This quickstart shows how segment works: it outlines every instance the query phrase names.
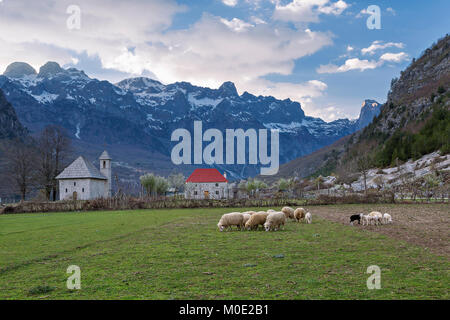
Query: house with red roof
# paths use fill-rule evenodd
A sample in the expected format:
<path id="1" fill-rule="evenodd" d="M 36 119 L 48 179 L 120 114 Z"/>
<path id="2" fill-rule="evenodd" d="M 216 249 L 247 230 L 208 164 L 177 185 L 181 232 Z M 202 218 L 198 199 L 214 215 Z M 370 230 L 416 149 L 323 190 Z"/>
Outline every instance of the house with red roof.
<path id="1" fill-rule="evenodd" d="M 195 169 L 193 173 L 187 178 L 185 185 L 185 199 L 228 199 L 230 196 L 228 181 L 226 177 L 226 172 L 222 175 L 217 169 L 213 168 L 204 168 L 200 169 Z"/>

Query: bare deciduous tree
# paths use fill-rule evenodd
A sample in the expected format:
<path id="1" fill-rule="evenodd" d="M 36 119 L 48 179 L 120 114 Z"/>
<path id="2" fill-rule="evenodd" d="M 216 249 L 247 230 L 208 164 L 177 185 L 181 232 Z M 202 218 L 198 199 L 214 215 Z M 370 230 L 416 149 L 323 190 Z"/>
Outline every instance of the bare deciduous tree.
<path id="1" fill-rule="evenodd" d="M 371 166 L 371 160 L 369 156 L 365 155 L 363 155 L 356 159 L 357 170 L 362 174 L 364 183 L 364 190 L 366 196 L 367 194 L 367 173 Z"/>
<path id="2" fill-rule="evenodd" d="M 20 193 L 22 201 L 25 201 L 27 194 L 29 193 L 34 181 L 36 170 L 36 151 L 31 145 L 27 145 L 20 141 L 15 141 L 10 143 L 9 143 L 2 148 L 6 159 L 6 166 L 5 175 L 13 187 L 14 191 Z"/>
<path id="3" fill-rule="evenodd" d="M 50 125 L 43 130 L 37 142 L 39 150 L 38 163 L 38 180 L 39 184 L 44 190 L 47 201 L 52 196 L 53 201 L 55 201 L 58 190 L 57 182 L 55 178 L 61 172 L 65 160 L 71 149 L 70 141 L 62 128 L 54 125 Z"/>

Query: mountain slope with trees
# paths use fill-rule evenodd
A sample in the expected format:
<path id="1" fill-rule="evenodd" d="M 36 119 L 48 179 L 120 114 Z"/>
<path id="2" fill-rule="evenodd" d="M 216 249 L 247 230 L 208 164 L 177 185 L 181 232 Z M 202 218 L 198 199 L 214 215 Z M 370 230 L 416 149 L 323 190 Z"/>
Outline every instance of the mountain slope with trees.
<path id="1" fill-rule="evenodd" d="M 443 154 L 450 152 L 450 91 L 450 36 L 446 35 L 423 53 L 419 59 L 414 59 L 409 67 L 401 73 L 400 78 L 392 80 L 391 89 L 388 94 L 387 102 L 381 107 L 381 111 L 368 126 L 340 140 L 339 142 L 321 149 L 310 155 L 293 160 L 280 168 L 280 175 L 286 177 L 305 177 L 335 174 L 346 184 L 357 176 L 373 167 L 385 167 L 412 159 L 417 159 L 424 155 L 438 150 Z M 303 163 L 308 163 L 313 155 L 316 163 L 306 167 Z"/>
<path id="2" fill-rule="evenodd" d="M 380 115 L 375 118 L 371 124 L 364 129 L 354 134 L 350 141 L 348 149 L 341 162 L 341 166 L 347 166 L 359 158 L 364 154 L 370 166 L 384 167 L 395 164 L 399 160 L 404 162 L 410 159 L 417 159 L 426 154 L 436 151 L 444 153 L 450 152 L 450 111 L 450 37 L 448 35 L 426 50 L 420 58 L 412 61 L 411 65 L 401 73 L 400 79 L 393 79 L 386 103 L 382 108 Z"/>

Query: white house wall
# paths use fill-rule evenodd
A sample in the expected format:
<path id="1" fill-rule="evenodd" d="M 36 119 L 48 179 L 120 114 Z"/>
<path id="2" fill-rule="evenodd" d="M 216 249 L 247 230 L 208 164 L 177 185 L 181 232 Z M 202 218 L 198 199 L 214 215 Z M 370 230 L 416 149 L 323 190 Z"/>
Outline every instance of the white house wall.
<path id="1" fill-rule="evenodd" d="M 107 198 L 108 196 L 108 182 L 105 180 L 99 180 L 91 179 L 90 182 L 90 187 L 91 199 L 100 198 Z"/>
<path id="2" fill-rule="evenodd" d="M 205 191 L 209 191 L 209 199 L 225 199 L 229 198 L 228 185 L 226 182 L 222 182 L 218 183 L 186 183 L 185 194 L 185 199 L 205 199 Z"/>
<path id="3" fill-rule="evenodd" d="M 59 182 L 59 186 L 60 200 L 64 200 L 73 199 L 74 192 L 78 193 L 77 194 L 77 200 L 87 200 L 105 197 L 107 194 L 107 180 L 89 179 L 60 179 Z"/>

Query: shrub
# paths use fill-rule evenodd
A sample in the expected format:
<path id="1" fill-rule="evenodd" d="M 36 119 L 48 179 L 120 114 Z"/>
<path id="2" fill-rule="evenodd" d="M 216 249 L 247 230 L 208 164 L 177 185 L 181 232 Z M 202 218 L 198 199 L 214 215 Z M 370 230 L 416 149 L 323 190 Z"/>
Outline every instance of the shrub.
<path id="1" fill-rule="evenodd" d="M 28 290 L 28 294 L 31 295 L 33 295 L 44 294 L 52 291 L 56 288 L 46 285 L 41 285 L 34 287 Z"/>

